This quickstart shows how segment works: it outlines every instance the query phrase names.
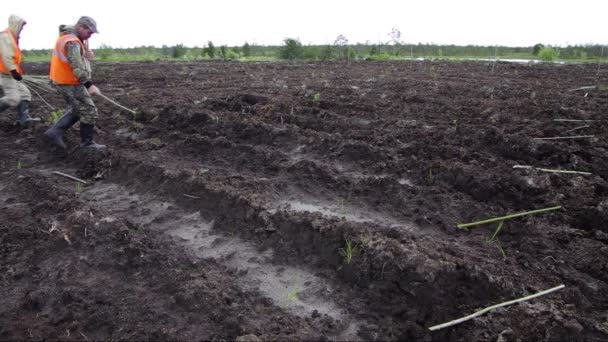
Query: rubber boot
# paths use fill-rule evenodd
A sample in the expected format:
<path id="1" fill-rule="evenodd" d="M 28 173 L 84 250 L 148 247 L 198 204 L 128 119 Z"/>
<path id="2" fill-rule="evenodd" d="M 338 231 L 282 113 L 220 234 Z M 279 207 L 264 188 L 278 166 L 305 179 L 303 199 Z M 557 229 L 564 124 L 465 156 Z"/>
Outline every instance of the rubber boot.
<path id="1" fill-rule="evenodd" d="M 94 130 L 95 124 L 86 124 L 81 122 L 80 125 L 81 141 L 80 148 L 93 148 L 98 150 L 105 149 L 107 145 L 102 145 L 95 143 L 93 139 L 94 135 Z"/>
<path id="2" fill-rule="evenodd" d="M 66 130 L 75 124 L 80 118 L 70 112 L 64 114 L 55 124 L 43 134 L 52 141 L 52 143 L 66 150 L 66 146 L 63 140 L 63 136 Z"/>
<path id="3" fill-rule="evenodd" d="M 18 104 L 17 108 L 18 116 L 17 120 L 20 125 L 23 126 L 27 125 L 27 123 L 32 122 L 40 122 L 40 118 L 34 118 L 29 116 L 29 101 L 23 100 Z"/>

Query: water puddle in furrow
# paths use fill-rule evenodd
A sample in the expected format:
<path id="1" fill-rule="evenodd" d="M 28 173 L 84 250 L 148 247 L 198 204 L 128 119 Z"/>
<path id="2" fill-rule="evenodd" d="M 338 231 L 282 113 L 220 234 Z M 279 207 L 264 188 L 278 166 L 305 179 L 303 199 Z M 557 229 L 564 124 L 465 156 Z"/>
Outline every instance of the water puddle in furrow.
<path id="1" fill-rule="evenodd" d="M 279 210 L 283 210 L 299 212 L 319 213 L 326 217 L 343 218 L 348 221 L 360 223 L 376 223 L 389 228 L 398 228 L 405 231 L 413 231 L 417 228 L 414 223 L 397 219 L 393 217 L 374 211 L 350 205 L 347 201 L 338 201 L 338 203 L 327 203 L 316 200 L 284 200 L 275 204 L 275 209 L 269 210 L 270 214 Z"/>
<path id="2" fill-rule="evenodd" d="M 109 211 L 114 215 L 124 217 L 147 229 L 159 230 L 179 238 L 186 247 L 190 248 L 197 257 L 215 259 L 221 264 L 237 269 L 238 278 L 241 286 L 247 289 L 256 289 L 273 300 L 274 304 L 302 317 L 310 317 L 315 310 L 321 315 L 326 314 L 337 320 L 344 322 L 348 325 L 337 339 L 343 340 L 359 340 L 356 333 L 361 322 L 356 322 L 333 302 L 334 290 L 326 281 L 307 270 L 291 266 L 271 265 L 273 250 L 260 251 L 252 244 L 235 236 L 229 236 L 212 231 L 214 221 L 200 216 L 199 212 L 185 212 L 176 205 L 156 199 L 151 196 L 136 194 L 117 184 L 96 183 L 94 187 L 86 188 L 81 195 L 83 199 L 91 201 Z"/>

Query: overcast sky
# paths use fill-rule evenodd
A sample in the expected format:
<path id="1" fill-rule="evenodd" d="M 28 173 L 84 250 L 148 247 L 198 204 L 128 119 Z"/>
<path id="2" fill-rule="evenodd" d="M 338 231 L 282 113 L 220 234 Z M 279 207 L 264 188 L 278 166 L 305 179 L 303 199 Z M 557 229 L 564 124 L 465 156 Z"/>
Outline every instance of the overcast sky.
<path id="1" fill-rule="evenodd" d="M 16 0 L 3 3 L 4 25 L 8 26 L 8 14 L 17 14 L 28 22 L 21 35 L 20 45 L 22 49 L 51 49 L 55 43 L 59 24 L 73 24 L 82 15 L 92 16 L 97 22 L 100 33 L 90 38 L 90 47 L 96 48 L 103 44 L 112 47 L 157 46 L 183 44 L 190 47 L 206 45 L 208 40 L 217 45 L 240 46 L 245 43 L 265 45 L 281 45 L 285 38 L 297 38 L 304 44 L 332 44 L 338 35 L 343 34 L 350 43 L 365 43 L 388 42 L 392 28 L 398 28 L 403 43 L 418 43 L 529 46 L 539 43 L 547 45 L 601 44 L 608 45 L 608 0 L 459 0 L 366 0 L 312 0 L 300 1 L 278 0 L 216 0 L 212 1 L 178 0 L 147 2 L 142 1 L 114 0 L 75 1 L 64 3 L 47 0 Z"/>

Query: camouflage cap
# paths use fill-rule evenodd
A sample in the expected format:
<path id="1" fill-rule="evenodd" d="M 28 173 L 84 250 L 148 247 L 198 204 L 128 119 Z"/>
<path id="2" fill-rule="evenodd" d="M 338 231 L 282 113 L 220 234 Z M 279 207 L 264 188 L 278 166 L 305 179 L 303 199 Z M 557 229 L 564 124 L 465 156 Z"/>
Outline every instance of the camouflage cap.
<path id="1" fill-rule="evenodd" d="M 90 29 L 95 33 L 99 33 L 97 29 L 96 23 L 94 19 L 88 16 L 83 16 L 81 17 L 80 17 L 76 24 L 78 25 L 79 24 L 87 26 Z"/>

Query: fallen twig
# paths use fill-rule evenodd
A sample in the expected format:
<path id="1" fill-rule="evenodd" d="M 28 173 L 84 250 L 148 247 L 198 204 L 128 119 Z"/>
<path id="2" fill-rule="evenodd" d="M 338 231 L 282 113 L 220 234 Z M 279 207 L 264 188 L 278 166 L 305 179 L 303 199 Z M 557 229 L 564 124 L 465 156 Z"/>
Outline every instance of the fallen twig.
<path id="1" fill-rule="evenodd" d="M 552 121 L 563 122 L 587 122 L 602 121 L 600 120 L 590 120 L 572 119 L 555 119 Z"/>
<path id="2" fill-rule="evenodd" d="M 595 86 L 584 86 L 582 87 L 581 87 L 569 90 L 571 92 L 581 90 L 587 90 L 594 89 L 597 87 Z"/>
<path id="3" fill-rule="evenodd" d="M 466 321 L 481 315 L 485 313 L 494 309 L 506 306 L 525 301 L 541 296 L 545 295 L 550 293 L 561 289 L 565 287 L 563 284 L 556 287 L 531 295 L 522 298 L 509 301 L 497 304 L 478 311 L 468 316 L 445 323 L 433 326 L 428 329 L 434 331 L 438 330 L 455 325 L 459 324 Z"/>
<path id="4" fill-rule="evenodd" d="M 561 206 L 557 206 L 549 208 L 535 210 L 519 213 L 509 215 L 485 220 L 470 223 L 462 224 L 458 224 L 457 227 L 461 229 L 465 229 L 469 227 L 500 221 L 529 215 L 541 213 L 549 211 L 556 210 L 561 208 Z"/>
<path id="5" fill-rule="evenodd" d="M 80 182 L 84 184 L 87 184 L 87 182 L 83 180 L 72 176 L 58 171 L 54 171 L 53 174 L 55 174 L 74 180 Z"/>
<path id="6" fill-rule="evenodd" d="M 200 199 L 200 197 L 190 195 L 186 194 L 183 194 L 183 196 L 194 199 Z"/>
<path id="7" fill-rule="evenodd" d="M 569 130 L 564 132 L 565 133 L 567 133 L 577 130 L 584 128 L 587 128 L 591 126 L 589 125 L 582 125 L 584 126 L 580 126 Z"/>
<path id="8" fill-rule="evenodd" d="M 595 137 L 595 135 L 583 135 L 579 136 L 572 136 L 554 137 L 537 138 L 533 138 L 533 139 L 538 140 L 549 140 L 572 139 L 591 138 Z"/>
<path id="9" fill-rule="evenodd" d="M 111 99 L 106 96 L 102 94 L 97 94 L 101 97 L 110 102 L 118 107 L 128 111 L 132 113 L 132 114 L 136 114 L 136 111 L 132 110 L 117 103 Z"/>
<path id="10" fill-rule="evenodd" d="M 533 169 L 545 172 L 572 174 L 590 175 L 593 173 L 588 172 L 578 171 L 562 170 L 552 169 L 540 168 L 531 166 L 521 165 L 516 165 L 512 167 L 515 169 Z"/>
<path id="11" fill-rule="evenodd" d="M 86 341 L 88 341 L 88 337 L 83 333 L 79 331 L 79 334 L 83 337 L 84 337 Z"/>

